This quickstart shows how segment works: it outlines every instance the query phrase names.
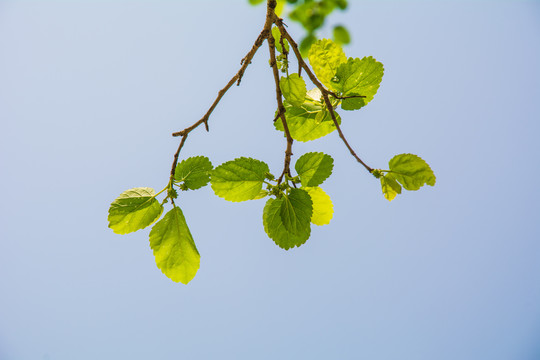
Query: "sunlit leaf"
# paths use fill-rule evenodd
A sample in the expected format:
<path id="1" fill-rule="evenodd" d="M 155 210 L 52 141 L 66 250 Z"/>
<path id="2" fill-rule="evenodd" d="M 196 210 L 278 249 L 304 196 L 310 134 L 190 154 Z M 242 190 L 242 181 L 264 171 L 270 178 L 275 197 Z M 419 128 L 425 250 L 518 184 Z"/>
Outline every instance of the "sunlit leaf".
<path id="1" fill-rule="evenodd" d="M 150 225 L 159 218 L 163 210 L 162 206 L 154 197 L 155 193 L 153 188 L 140 187 L 125 191 L 110 205 L 108 217 L 109 226 L 116 234 L 125 234 L 142 229 Z"/>
<path id="2" fill-rule="evenodd" d="M 332 174 L 333 166 L 333 158 L 330 156 L 321 152 L 311 152 L 303 155 L 295 162 L 295 169 L 300 178 L 302 186 L 311 187 L 320 185 Z"/>
<path id="3" fill-rule="evenodd" d="M 432 186 L 435 186 L 436 178 L 430 166 L 422 159 L 418 156 L 413 154 L 401 154 L 393 157 L 389 162 L 389 168 L 393 177 L 407 190 L 417 190 L 425 184 Z"/>
<path id="4" fill-rule="evenodd" d="M 191 157 L 182 161 L 182 162 L 178 164 L 175 170 L 175 181 L 184 183 L 187 188 L 194 190 L 206 186 L 210 179 L 210 172 L 213 168 L 212 164 L 208 158 L 204 156 L 198 156 L 196 157 Z"/>
<path id="5" fill-rule="evenodd" d="M 310 195 L 313 205 L 313 213 L 311 219 L 311 223 L 318 225 L 325 225 L 329 224 L 333 216 L 333 205 L 330 196 L 325 193 L 320 187 L 301 187 Z"/>
<path id="6" fill-rule="evenodd" d="M 254 199 L 258 197 L 262 189 L 262 186 L 266 175 L 269 171 L 268 165 L 261 161 L 250 158 L 242 157 L 222 164 L 214 169 L 211 173 L 211 186 L 216 195 L 230 201 L 236 202 Z"/>
<path id="7" fill-rule="evenodd" d="M 200 265 L 200 256 L 186 222 L 183 214 L 180 208 L 176 206 L 166 214 L 163 219 L 155 224 L 150 233 L 150 246 L 153 251 L 157 266 L 167 277 L 176 282 L 188 283 L 195 277 Z"/>

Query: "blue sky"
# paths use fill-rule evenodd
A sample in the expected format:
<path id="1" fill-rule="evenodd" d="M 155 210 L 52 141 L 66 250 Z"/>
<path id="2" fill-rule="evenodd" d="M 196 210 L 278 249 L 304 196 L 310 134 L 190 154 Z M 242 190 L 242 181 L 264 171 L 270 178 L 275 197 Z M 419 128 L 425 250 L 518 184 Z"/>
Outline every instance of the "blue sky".
<path id="1" fill-rule="evenodd" d="M 199 119 L 231 76 L 261 29 L 265 10 L 239 1 L 107 1 L 0 1 L 0 161 L 4 198 L 0 206 L 0 360 L 140 359 L 459 359 L 524 360 L 540 358 L 540 315 L 540 194 L 535 183 L 540 173 L 538 136 L 540 132 L 540 2 L 395 1 L 351 1 L 350 11 L 332 16 L 329 24 L 346 23 L 354 42 L 344 50 L 351 57 L 373 56 L 386 66 L 382 86 L 370 105 L 356 113 L 343 113 L 343 130 L 361 157 L 371 166 L 383 168 L 394 154 L 412 152 L 429 161 L 437 176 L 437 186 L 403 194 L 390 204 L 382 197 L 377 181 L 357 164 L 335 134 L 313 142 L 294 144 L 295 159 L 307 151 L 324 151 L 335 158 L 334 174 L 323 187 L 334 201 L 335 215 L 330 225 L 314 228 L 306 245 L 287 252 L 275 246 L 263 231 L 261 216 L 264 202 L 229 203 L 213 195 L 210 188 L 184 194 L 179 201 L 201 254 L 201 269 L 189 286 L 173 283 L 158 270 L 148 243 L 148 229 L 130 235 L 118 236 L 106 227 L 108 204 L 125 189 L 140 186 L 164 188 L 177 142 L 169 133 L 182 129 Z M 241 85 L 230 90 L 210 120 L 211 132 L 193 131 L 182 155 L 207 155 L 215 165 L 239 156 L 250 156 L 267 162 L 275 174 L 281 170 L 285 140 L 271 127 L 275 106 L 273 82 L 264 46 L 247 71 Z M 291 22 L 290 32 L 299 39 L 303 31 Z"/>

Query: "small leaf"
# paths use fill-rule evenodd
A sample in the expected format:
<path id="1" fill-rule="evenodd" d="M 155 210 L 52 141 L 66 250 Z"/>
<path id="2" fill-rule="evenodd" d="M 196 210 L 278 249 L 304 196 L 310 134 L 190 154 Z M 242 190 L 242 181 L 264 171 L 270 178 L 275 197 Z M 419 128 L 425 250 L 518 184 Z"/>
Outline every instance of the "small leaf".
<path id="1" fill-rule="evenodd" d="M 260 194 L 266 175 L 269 171 L 268 165 L 261 161 L 250 158 L 242 157 L 222 164 L 214 169 L 211 173 L 211 186 L 217 196 L 224 198 L 226 200 L 236 202 L 254 199 Z"/>
<path id="2" fill-rule="evenodd" d="M 261 3 L 265 0 L 248 0 L 251 5 L 256 5 Z"/>
<path id="3" fill-rule="evenodd" d="M 195 190 L 207 185 L 210 179 L 209 173 L 213 168 L 212 164 L 208 158 L 204 156 L 199 156 L 195 157 L 191 157 L 182 161 L 175 169 L 175 180 L 179 182 L 183 182 L 188 189 Z"/>
<path id="4" fill-rule="evenodd" d="M 309 61 L 318 79 L 328 88 L 333 88 L 334 83 L 331 81 L 334 77 L 338 68 L 342 63 L 346 63 L 347 61 L 345 54 L 339 45 L 328 39 L 323 39 L 316 42 L 312 45 L 308 55 Z"/>
<path id="5" fill-rule="evenodd" d="M 435 186 L 436 178 L 430 166 L 422 159 L 418 156 L 413 154 L 401 154 L 393 157 L 389 162 L 390 174 L 407 190 L 417 190 L 425 184 L 432 186 Z"/>
<path id="6" fill-rule="evenodd" d="M 285 229 L 290 233 L 297 236 L 302 236 L 302 234 L 310 233 L 310 221 L 313 209 L 311 197 L 309 195 L 304 189 L 292 189 L 288 195 L 284 195 L 280 210 L 280 215 Z"/>
<path id="7" fill-rule="evenodd" d="M 275 48 L 281 53 L 283 53 L 284 52 L 282 47 L 281 44 L 281 33 L 278 28 L 274 26 L 272 29 L 272 34 L 274 38 L 275 42 Z M 289 50 L 289 45 L 287 40 L 285 39 L 283 39 L 283 43 L 288 54 Z"/>
<path id="8" fill-rule="evenodd" d="M 333 28 L 333 35 L 334 41 L 338 44 L 349 44 L 351 40 L 350 35 L 348 31 L 345 27 L 341 25 L 338 25 Z"/>
<path id="9" fill-rule="evenodd" d="M 154 189 L 145 187 L 140 187 L 125 191 L 110 205 L 108 219 L 110 228 L 117 234 L 125 234 L 142 229 L 150 225 L 159 218 L 163 210 L 162 205 L 154 198 L 155 194 Z"/>
<path id="10" fill-rule="evenodd" d="M 329 224 L 333 216 L 333 205 L 330 196 L 325 193 L 320 187 L 303 187 L 304 190 L 307 191 L 311 198 L 313 205 L 313 213 L 311 219 L 311 223 L 318 225 L 325 225 Z"/>
<path id="11" fill-rule="evenodd" d="M 321 184 L 332 174 L 333 166 L 333 158 L 330 156 L 321 152 L 311 152 L 303 155 L 296 161 L 295 168 L 301 181 L 302 186 L 309 187 L 317 186 Z"/>
<path id="12" fill-rule="evenodd" d="M 265 231 L 270 238 L 280 247 L 287 250 L 296 246 L 300 246 L 306 242 L 310 235 L 310 230 L 299 235 L 295 235 L 288 232 L 284 227 L 280 212 L 281 212 L 281 207 L 284 200 L 283 198 L 276 199 L 270 198 L 266 203 L 263 212 L 263 223 Z"/>
<path id="13" fill-rule="evenodd" d="M 387 174 L 385 175 L 380 177 L 381 186 L 384 197 L 388 200 L 391 201 L 399 194 L 401 194 L 402 188 L 400 184 L 396 181 L 392 175 L 393 174 Z"/>
<path id="14" fill-rule="evenodd" d="M 384 72 L 383 64 L 377 61 L 372 57 L 364 57 L 363 59 L 355 58 L 349 58 L 346 63 L 340 65 L 336 73 L 333 84 L 335 89 L 345 96 L 358 95 L 366 96 L 362 98 L 363 106 L 371 101 L 379 88 Z M 348 101 L 344 101 L 345 107 L 341 106 L 345 110 L 353 110 L 359 108 L 358 106 L 362 103 L 358 100 L 348 99 Z"/>
<path id="15" fill-rule="evenodd" d="M 303 103 L 306 96 L 307 91 L 305 81 L 297 73 L 293 73 L 286 77 L 282 77 L 280 81 L 280 87 L 283 95 L 292 105 L 297 106 L 301 106 Z"/>
<path id="16" fill-rule="evenodd" d="M 195 277 L 200 265 L 200 255 L 196 247 L 192 236 L 186 222 L 183 214 L 180 208 L 176 206 L 166 214 L 162 220 L 155 224 L 150 233 L 150 246 L 153 252 L 157 266 L 167 277 L 176 282 L 181 282 L 186 285 Z"/>

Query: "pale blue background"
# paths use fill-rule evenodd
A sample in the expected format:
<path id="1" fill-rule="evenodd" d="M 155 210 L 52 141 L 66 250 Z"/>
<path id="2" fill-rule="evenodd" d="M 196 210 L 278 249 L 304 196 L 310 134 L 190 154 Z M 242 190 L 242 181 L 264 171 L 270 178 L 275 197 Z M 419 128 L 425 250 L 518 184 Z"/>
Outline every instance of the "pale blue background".
<path id="1" fill-rule="evenodd" d="M 149 359 L 311 359 L 540 360 L 540 193 L 538 189 L 540 145 L 540 2 L 352 2 L 350 11 L 332 16 L 330 23 L 343 22 L 350 28 L 355 43 L 345 51 L 355 57 L 372 55 L 385 64 L 385 78 L 373 103 L 356 113 L 343 113 L 344 129 L 354 147 L 371 166 L 384 168 L 394 153 L 414 152 L 429 161 L 437 175 L 437 186 L 401 196 L 390 204 L 382 197 L 377 181 L 351 158 L 336 134 L 294 147 L 295 159 L 306 151 L 325 151 L 335 158 L 334 174 L 324 186 L 334 201 L 335 217 L 329 226 L 314 228 L 308 244 L 288 252 L 276 247 L 263 231 L 261 220 L 263 201 L 232 204 L 214 196 L 210 188 L 183 195 L 180 201 L 202 256 L 201 269 L 189 286 L 173 283 L 158 270 L 148 245 L 148 229 L 122 237 L 107 229 L 107 206 L 123 190 L 138 186 L 163 188 L 178 141 L 169 135 L 198 120 L 236 69 L 262 27 L 265 10 L 239 1 L 76 1 L 0 1 L 0 182 L 3 193 L 0 210 L 0 360 Z M 268 162 L 275 174 L 280 172 L 285 141 L 271 126 L 275 108 L 272 76 L 267 64 L 267 47 L 263 47 L 246 73 L 241 87 L 231 89 L 210 120 L 211 132 L 194 131 L 182 155 L 207 154 L 215 165 L 245 154 Z M 297 25 L 288 24 L 296 38 L 303 34 Z"/>

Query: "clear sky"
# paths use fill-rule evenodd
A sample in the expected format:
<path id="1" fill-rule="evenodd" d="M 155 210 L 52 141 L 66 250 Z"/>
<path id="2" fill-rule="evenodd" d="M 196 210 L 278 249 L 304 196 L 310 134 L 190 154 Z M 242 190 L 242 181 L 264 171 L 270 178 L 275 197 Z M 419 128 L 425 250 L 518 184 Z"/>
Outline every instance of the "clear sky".
<path id="1" fill-rule="evenodd" d="M 0 360 L 189 359 L 298 359 L 531 360 L 540 358 L 540 192 L 535 184 L 540 175 L 540 2 L 507 2 L 351 1 L 350 11 L 332 16 L 329 24 L 341 22 L 349 26 L 354 42 L 344 50 L 351 57 L 373 56 L 385 65 L 385 75 L 377 96 L 364 110 L 343 114 L 343 130 L 362 158 L 373 167 L 384 168 L 394 154 L 412 152 L 429 161 L 437 176 L 437 185 L 401 195 L 391 203 L 383 199 L 378 182 L 352 159 L 336 134 L 309 143 L 294 143 L 295 158 L 307 151 L 324 151 L 335 157 L 334 175 L 324 184 L 334 203 L 335 215 L 330 225 L 314 228 L 307 244 L 287 252 L 277 247 L 264 233 L 261 218 L 264 201 L 229 203 L 213 195 L 211 188 L 185 194 L 179 200 L 202 257 L 200 271 L 188 286 L 171 282 L 156 266 L 148 241 L 148 229 L 120 237 L 107 228 L 107 206 L 123 191 L 136 186 L 164 187 L 178 140 L 169 136 L 199 119 L 239 65 L 263 25 L 264 8 L 247 6 L 247 1 L 0 1 L 0 183 L 4 193 L 0 208 Z M 241 86 L 230 90 L 210 120 L 211 133 L 198 129 L 189 138 L 183 156 L 207 155 L 215 165 L 239 156 L 250 156 L 267 162 L 275 174 L 281 170 L 286 141 L 272 127 L 276 99 L 265 46 L 247 71 Z M 298 38 L 304 33 L 292 23 L 288 29 Z"/>

